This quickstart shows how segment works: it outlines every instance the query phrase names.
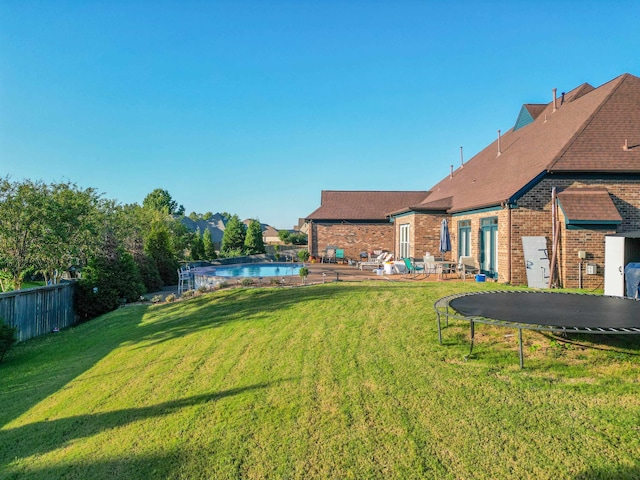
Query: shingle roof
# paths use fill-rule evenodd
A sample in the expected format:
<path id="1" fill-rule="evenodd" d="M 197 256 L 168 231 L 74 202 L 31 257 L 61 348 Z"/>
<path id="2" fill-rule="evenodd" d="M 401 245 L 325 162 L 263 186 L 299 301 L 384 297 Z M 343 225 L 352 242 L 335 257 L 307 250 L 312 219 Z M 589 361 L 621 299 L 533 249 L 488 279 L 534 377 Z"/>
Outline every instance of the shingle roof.
<path id="1" fill-rule="evenodd" d="M 421 202 L 430 193 L 426 191 L 339 191 L 323 190 L 321 194 L 321 206 L 305 218 L 309 220 L 386 220 L 388 213 L 407 206 L 412 206 Z"/>
<path id="2" fill-rule="evenodd" d="M 622 223 L 622 218 L 619 212 L 615 206 L 606 188 L 600 187 L 571 188 L 558 193 L 558 200 L 562 210 L 569 223 L 609 222 Z"/>
<path id="3" fill-rule="evenodd" d="M 553 111 L 553 102 L 549 103 L 533 122 L 517 130 L 507 132 L 500 138 L 501 152 L 498 156 L 497 139 L 456 171 L 435 185 L 420 207 L 426 208 L 451 197 L 450 205 L 446 210 L 453 212 L 492 206 L 513 198 L 535 179 L 549 172 L 640 173 L 640 78 L 627 73 L 595 89 L 586 83 L 565 94 L 564 103 L 557 99 L 557 111 Z M 626 138 L 630 149 L 622 150 Z"/>

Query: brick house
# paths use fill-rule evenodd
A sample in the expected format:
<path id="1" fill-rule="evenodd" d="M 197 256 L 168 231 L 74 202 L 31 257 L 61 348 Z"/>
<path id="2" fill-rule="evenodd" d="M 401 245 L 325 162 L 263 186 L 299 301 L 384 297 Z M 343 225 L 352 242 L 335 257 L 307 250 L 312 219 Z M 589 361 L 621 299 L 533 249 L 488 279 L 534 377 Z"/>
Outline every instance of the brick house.
<path id="1" fill-rule="evenodd" d="M 361 252 L 370 252 L 374 250 L 394 250 L 394 227 L 388 216 L 388 212 L 419 202 L 425 198 L 429 192 L 425 191 L 328 191 L 321 192 L 321 206 L 305 218 L 308 226 L 308 246 L 311 256 L 321 256 L 330 245 L 344 250 L 345 258 L 358 259 Z"/>
<path id="2" fill-rule="evenodd" d="M 504 134 L 499 131 L 495 141 L 435 185 L 422 200 L 387 212 L 394 225 L 394 249 L 397 256 L 422 257 L 425 252 L 438 253 L 440 221 L 446 217 L 450 227 L 452 246 L 447 259 L 457 259 L 461 254 L 474 257 L 483 272 L 500 282 L 527 284 L 522 236 L 541 236 L 546 238 L 548 252 L 554 251 L 553 239 L 557 236 L 556 249 L 560 285 L 577 288 L 580 275 L 585 289 L 602 286 L 604 273 L 604 239 L 606 235 L 640 230 L 640 78 L 626 73 L 597 88 L 584 84 L 558 97 L 554 89 L 551 103 L 545 104 L 527 104 L 522 107 L 513 128 Z M 588 264 L 595 265 L 596 273 L 587 275 L 583 269 Z M 583 264 L 579 263 L 578 251 L 587 252 Z"/>

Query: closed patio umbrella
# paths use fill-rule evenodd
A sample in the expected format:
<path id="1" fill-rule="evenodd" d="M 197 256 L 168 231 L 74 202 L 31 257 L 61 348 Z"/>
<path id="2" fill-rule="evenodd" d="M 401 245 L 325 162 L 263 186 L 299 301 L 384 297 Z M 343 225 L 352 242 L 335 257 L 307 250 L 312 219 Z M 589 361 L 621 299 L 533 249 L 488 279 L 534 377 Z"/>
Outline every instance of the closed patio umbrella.
<path id="1" fill-rule="evenodd" d="M 440 251 L 443 253 L 447 252 L 451 250 L 451 242 L 450 237 L 447 220 L 443 219 L 441 223 L 440 238 Z"/>

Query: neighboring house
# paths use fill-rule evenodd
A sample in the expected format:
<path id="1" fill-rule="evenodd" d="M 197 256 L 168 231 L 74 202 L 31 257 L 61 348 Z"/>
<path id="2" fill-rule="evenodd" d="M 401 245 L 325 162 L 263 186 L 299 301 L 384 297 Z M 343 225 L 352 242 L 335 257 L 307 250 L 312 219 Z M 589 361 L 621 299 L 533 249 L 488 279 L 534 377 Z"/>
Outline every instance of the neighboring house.
<path id="1" fill-rule="evenodd" d="M 557 191 L 557 250 L 560 285 L 577 288 L 579 276 L 585 289 L 602 286 L 604 270 L 604 240 L 606 235 L 640 230 L 640 78 L 625 74 L 597 88 L 584 84 L 556 98 L 555 90 L 550 104 L 523 106 L 513 128 L 501 135 L 491 144 L 434 186 L 424 197 L 386 211 L 395 227 L 393 248 L 397 254 L 420 258 L 427 252 L 438 254 L 440 223 L 446 217 L 451 233 L 452 251 L 446 254 L 450 260 L 466 254 L 475 258 L 483 272 L 500 282 L 527 284 L 526 269 L 522 244 L 522 236 L 541 236 L 546 238 L 548 254 L 551 258 L 554 227 L 552 217 L 552 191 Z M 366 203 L 350 203 L 349 214 L 343 214 L 344 221 L 369 208 Z M 335 238 L 335 244 L 340 245 L 355 234 L 355 228 L 341 233 L 344 239 Z M 586 264 L 595 265 L 595 274 L 586 274 Z M 578 251 L 586 252 L 586 259 L 581 263 Z M 337 214 L 332 221 L 340 222 Z"/>
<path id="2" fill-rule="evenodd" d="M 391 211 L 396 210 L 404 206 L 419 202 L 426 197 L 428 191 L 321 191 L 321 206 L 307 217 L 309 253 L 313 256 L 322 256 L 327 247 L 336 247 L 344 250 L 345 257 L 357 260 L 362 252 L 370 252 L 376 250 L 394 250 L 394 228 L 387 215 Z"/>
<path id="3" fill-rule="evenodd" d="M 181 218 L 182 223 L 190 230 L 195 232 L 199 228 L 202 235 L 206 229 L 210 230 L 212 241 L 216 249 L 219 250 L 221 246 L 222 240 L 226 226 L 226 219 L 219 213 L 217 213 L 206 220 L 199 220 L 195 221 L 190 218 L 185 216 Z"/>

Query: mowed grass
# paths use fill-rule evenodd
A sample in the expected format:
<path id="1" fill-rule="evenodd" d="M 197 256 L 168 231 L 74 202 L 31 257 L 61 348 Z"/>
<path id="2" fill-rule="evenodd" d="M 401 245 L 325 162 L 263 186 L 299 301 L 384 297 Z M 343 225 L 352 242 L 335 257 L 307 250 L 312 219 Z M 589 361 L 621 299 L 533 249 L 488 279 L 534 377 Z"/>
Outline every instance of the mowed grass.
<path id="1" fill-rule="evenodd" d="M 496 288 L 486 284 L 444 282 L 432 283 L 340 283 L 297 288 L 234 289 L 167 305 L 126 307 L 77 327 L 16 346 L 0 365 L 0 478 L 139 479 L 160 478 L 446 478 L 456 479 L 535 478 L 640 478 L 640 347 L 638 338 L 572 338 L 568 343 L 540 333 L 525 332 L 525 370 L 519 370 L 515 332 L 490 326 L 478 326 L 474 355 L 468 362 L 468 323 L 453 324 L 444 330 L 445 346 L 438 345 L 433 303 L 442 296 L 461 291 Z"/>

